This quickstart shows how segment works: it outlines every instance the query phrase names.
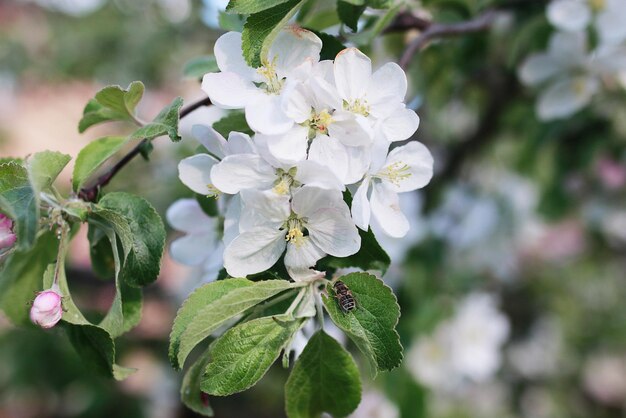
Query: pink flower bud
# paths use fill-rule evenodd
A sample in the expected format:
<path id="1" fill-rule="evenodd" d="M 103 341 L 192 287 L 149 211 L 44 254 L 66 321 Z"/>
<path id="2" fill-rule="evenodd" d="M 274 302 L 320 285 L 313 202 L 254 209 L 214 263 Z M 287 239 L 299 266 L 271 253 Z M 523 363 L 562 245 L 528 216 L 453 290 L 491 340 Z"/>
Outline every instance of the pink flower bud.
<path id="1" fill-rule="evenodd" d="M 61 318 L 63 313 L 62 304 L 62 296 L 57 286 L 53 286 L 53 288 L 40 292 L 35 299 L 30 311 L 30 318 L 33 323 L 43 328 L 50 328 L 56 325 Z"/>
<path id="2" fill-rule="evenodd" d="M 16 236 L 13 232 L 12 228 L 13 224 L 12 220 L 5 215 L 0 213 L 0 249 L 8 248 L 14 244 L 16 240 Z"/>

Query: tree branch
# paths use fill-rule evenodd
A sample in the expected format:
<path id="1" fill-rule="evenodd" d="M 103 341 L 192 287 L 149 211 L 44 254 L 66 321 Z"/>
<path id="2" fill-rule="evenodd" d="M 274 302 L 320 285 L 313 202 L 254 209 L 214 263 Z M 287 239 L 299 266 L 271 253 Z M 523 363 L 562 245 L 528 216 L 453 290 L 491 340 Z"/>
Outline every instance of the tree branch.
<path id="1" fill-rule="evenodd" d="M 420 18 L 414 17 L 413 24 L 418 25 L 425 28 L 420 35 L 416 38 L 408 45 L 400 59 L 399 64 L 402 69 L 406 71 L 415 54 L 427 46 L 430 41 L 437 38 L 453 37 L 465 34 L 479 32 L 488 29 L 497 15 L 497 10 L 489 10 L 471 20 L 457 23 L 447 24 L 443 24 L 426 21 Z M 409 24 L 408 19 L 405 23 Z"/>
<path id="2" fill-rule="evenodd" d="M 107 185 L 119 171 L 123 168 L 135 157 L 140 154 L 144 146 L 149 142 L 147 139 L 143 139 L 130 151 L 120 160 L 98 178 L 92 186 L 81 188 L 78 193 L 78 197 L 85 201 L 94 202 L 96 199 L 101 188 Z M 182 119 L 194 111 L 201 107 L 211 105 L 211 100 L 207 97 L 190 104 L 182 108 L 179 113 L 179 118 Z"/>

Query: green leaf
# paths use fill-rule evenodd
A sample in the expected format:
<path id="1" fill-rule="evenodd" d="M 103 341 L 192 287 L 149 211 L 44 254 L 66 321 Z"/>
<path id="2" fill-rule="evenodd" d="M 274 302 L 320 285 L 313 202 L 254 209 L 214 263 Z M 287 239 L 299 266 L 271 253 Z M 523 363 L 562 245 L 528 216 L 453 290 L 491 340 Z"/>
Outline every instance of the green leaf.
<path id="1" fill-rule="evenodd" d="M 131 238 L 132 245 L 121 271 L 122 280 L 132 286 L 142 286 L 152 283 L 158 276 L 160 269 L 160 265 L 165 243 L 166 232 L 161 218 L 149 202 L 138 196 L 121 192 L 114 192 L 106 195 L 98 202 L 98 206 L 123 216 L 126 220 L 130 229 L 130 237 L 120 236 L 124 247 L 124 239 Z M 121 231 L 116 231 L 118 235 L 122 235 Z"/>
<path id="2" fill-rule="evenodd" d="M 30 180 L 31 185 L 37 197 L 41 191 L 46 190 L 51 186 L 63 169 L 72 158 L 68 155 L 51 151 L 42 151 L 34 154 L 27 159 L 26 165 Z"/>
<path id="3" fill-rule="evenodd" d="M 184 77 L 189 78 L 198 79 L 202 78 L 205 74 L 210 73 L 218 72 L 219 70 L 215 57 L 212 55 L 207 55 L 194 58 L 188 61 L 185 65 L 183 69 L 183 73 Z"/>
<path id="4" fill-rule="evenodd" d="M 313 418 L 320 417 L 323 412 L 329 413 L 334 417 L 345 417 L 356 409 L 361 399 L 361 383 L 358 369 L 351 355 L 335 340 L 320 329 L 309 341 L 301 355 L 296 362 L 285 386 L 285 393 L 286 411 L 289 418 Z"/>
<path id="5" fill-rule="evenodd" d="M 127 141 L 125 137 L 110 136 L 101 138 L 91 142 L 81 150 L 76 158 L 72 181 L 73 190 L 78 191 L 98 168 L 117 152 L 118 152 Z"/>
<path id="6" fill-rule="evenodd" d="M 337 11 L 338 15 L 342 22 L 348 26 L 353 32 L 356 32 L 359 19 L 363 13 L 366 7 L 365 5 L 354 5 L 342 0 L 337 0 Z"/>
<path id="7" fill-rule="evenodd" d="M 219 133 L 224 137 L 227 138 L 232 131 L 245 133 L 249 135 L 253 135 L 254 133 L 247 123 L 245 118 L 245 114 L 240 111 L 233 111 L 226 116 L 215 122 L 212 127 Z"/>
<path id="8" fill-rule="evenodd" d="M 260 12 L 266 10 L 284 3 L 289 0 L 230 0 L 226 8 L 226 12 L 230 13 L 243 14 L 252 14 Z"/>
<path id="9" fill-rule="evenodd" d="M 386 9 L 390 8 L 393 3 L 392 0 L 367 0 L 367 5 L 375 9 Z"/>
<path id="10" fill-rule="evenodd" d="M 249 16 L 245 24 L 242 34 L 242 45 L 244 58 L 249 65 L 255 68 L 261 66 L 263 61 L 267 56 L 269 48 L 276 37 L 283 27 L 297 11 L 303 0 L 290 0 L 286 2 L 266 10 Z"/>
<path id="11" fill-rule="evenodd" d="M 31 250 L 19 250 L 12 254 L 4 266 L 0 274 L 0 307 L 14 324 L 24 326 L 30 324 L 29 315 L 29 305 L 33 300 L 36 292 L 42 290 L 42 279 L 49 264 L 54 262 L 57 253 L 58 241 L 53 233 L 47 232 L 40 235 Z"/>
<path id="12" fill-rule="evenodd" d="M 36 239 L 39 221 L 39 206 L 37 197 L 30 183 L 29 176 L 26 168 L 15 162 L 11 162 L 0 165 L 0 211 L 14 220 L 14 231 L 17 236 L 16 248 L 20 250 L 26 250 L 31 248 Z"/>
<path id="13" fill-rule="evenodd" d="M 211 417 L 214 415 L 213 411 L 208 402 L 208 395 L 202 392 L 201 387 L 202 373 L 210 361 L 209 348 L 200 357 L 187 371 L 183 379 L 180 392 L 182 401 L 188 408 L 201 415 Z"/>
<path id="14" fill-rule="evenodd" d="M 169 357 L 174 368 L 181 368 L 192 349 L 227 321 L 269 298 L 292 287 L 290 282 L 283 280 L 271 280 L 255 282 L 242 278 L 236 278 L 213 282 L 199 288 L 187 299 L 177 314 L 170 337 Z"/>
<path id="15" fill-rule="evenodd" d="M 133 81 L 125 91 L 119 86 L 108 86 L 96 93 L 95 98 L 89 101 L 83 111 L 83 116 L 79 123 L 79 132 L 83 132 L 90 127 L 101 122 L 112 121 L 135 121 L 135 108 L 143 96 L 145 88 L 143 84 L 139 81 Z"/>
<path id="16" fill-rule="evenodd" d="M 389 266 L 391 261 L 387 253 L 382 249 L 370 228 L 367 232 L 359 229 L 359 233 L 361 237 L 361 246 L 358 252 L 350 256 L 341 258 L 337 257 L 329 256 L 320 261 L 322 268 L 348 268 L 352 267 L 359 268 L 363 270 L 377 270 L 384 274 Z"/>
<path id="17" fill-rule="evenodd" d="M 229 330 L 212 344 L 210 351 L 211 361 L 206 368 L 202 377 L 201 388 L 206 393 L 218 396 L 225 396 L 246 390 L 260 380 L 270 367 L 276 360 L 285 346 L 291 339 L 293 335 L 301 326 L 301 321 L 282 321 L 274 317 L 264 317 L 240 324 Z"/>
<path id="18" fill-rule="evenodd" d="M 242 32 L 245 21 L 244 17 L 241 15 L 237 15 L 229 14 L 220 10 L 218 16 L 218 21 L 219 25 L 223 30 L 227 31 L 231 31 Z"/>
<path id="19" fill-rule="evenodd" d="M 140 128 L 129 137 L 134 140 L 147 139 L 149 140 L 164 135 L 168 135 L 173 142 L 180 141 L 181 138 L 178 133 L 179 113 L 183 103 L 183 98 L 177 97 L 156 116 L 153 121 Z"/>
<path id="20" fill-rule="evenodd" d="M 373 372 L 393 369 L 401 363 L 403 355 L 398 333 L 395 329 L 399 319 L 400 311 L 396 298 L 391 289 L 375 276 L 365 273 L 352 273 L 338 279 L 344 282 L 351 291 L 356 301 L 356 309 L 345 314 L 339 306 L 331 283 L 327 285 L 328 296 L 323 296 L 323 302 L 333 322 L 347 334 L 357 346 L 369 359 L 374 367 Z"/>

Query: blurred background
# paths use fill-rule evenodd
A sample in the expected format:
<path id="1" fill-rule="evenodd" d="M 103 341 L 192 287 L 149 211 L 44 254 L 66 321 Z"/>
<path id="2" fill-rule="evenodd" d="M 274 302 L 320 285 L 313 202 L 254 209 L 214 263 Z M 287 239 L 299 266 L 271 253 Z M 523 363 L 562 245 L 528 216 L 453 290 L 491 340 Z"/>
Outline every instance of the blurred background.
<path id="1" fill-rule="evenodd" d="M 595 77 L 593 91 L 581 106 L 567 111 L 545 97 L 547 88 L 529 73 L 528 58 L 549 49 L 556 29 L 546 14 L 547 1 L 426 0 L 404 4 L 425 18 L 445 23 L 469 19 L 488 7 L 502 8 L 489 31 L 436 42 L 416 55 L 409 66 L 409 104 L 422 118 L 414 139 L 424 142 L 435 156 L 435 178 L 422 192 L 403 196 L 402 203 L 413 227 L 404 240 L 381 239 L 395 263 L 384 278 L 394 288 L 402 308 L 399 330 L 406 351 L 402 367 L 371 380 L 366 366 L 355 350 L 365 382 L 362 402 L 354 418 L 590 418 L 626 417 L 626 391 L 626 112 L 625 73 L 618 65 L 610 71 L 583 64 L 552 74 L 555 84 L 571 75 Z M 242 21 L 221 12 L 227 1 L 201 0 L 0 0 L 0 156 L 23 156 L 46 148 L 74 155 L 91 140 L 125 128 L 120 126 L 98 126 L 79 136 L 77 126 L 85 104 L 103 85 L 144 81 L 147 92 L 138 113 L 149 119 L 178 94 L 188 102 L 202 97 L 198 75 L 184 76 L 185 64 L 209 53 L 222 28 L 238 29 Z M 146 290 L 141 325 L 118 341 L 118 363 L 140 370 L 121 384 L 94 376 L 82 365 L 60 330 L 16 329 L 0 314 L 0 418 L 79 417 L 161 418 L 197 416 L 179 403 L 180 374 L 167 364 L 168 335 L 176 311 L 191 289 L 212 278 L 210 273 L 181 266 L 166 256 L 159 281 Z M 202 108 L 183 121 L 181 144 L 159 139 L 149 162 L 137 159 L 107 188 L 143 194 L 164 215 L 170 203 L 190 194 L 177 179 L 176 164 L 198 146 L 189 133 L 194 123 L 210 124 L 223 115 L 217 108 Z M 217 417 L 282 417 L 285 371 L 277 364 L 259 384 L 243 394 L 210 400 Z M 72 241 L 69 279 L 81 309 L 103 311 L 110 305 L 115 287 L 91 274 L 87 239 Z M 397 58 L 418 33 L 411 30 L 354 42 L 371 55 L 376 65 Z M 338 34 L 334 2 L 320 1 L 305 26 Z M 618 48 L 607 55 L 612 64 L 626 58 Z M 588 29 L 590 48 L 600 45 L 594 30 Z M 69 191 L 70 164 L 59 185 Z M 556 52 L 566 57 L 575 53 L 562 45 Z"/>

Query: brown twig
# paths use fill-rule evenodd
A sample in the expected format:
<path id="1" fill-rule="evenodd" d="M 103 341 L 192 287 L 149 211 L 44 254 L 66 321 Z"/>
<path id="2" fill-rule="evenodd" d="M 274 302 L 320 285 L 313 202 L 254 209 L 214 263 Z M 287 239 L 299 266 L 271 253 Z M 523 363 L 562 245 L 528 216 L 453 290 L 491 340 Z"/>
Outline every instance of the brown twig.
<path id="1" fill-rule="evenodd" d="M 91 186 L 82 188 L 78 191 L 78 197 L 83 200 L 91 202 L 95 201 L 101 188 L 107 185 L 119 171 L 123 168 L 135 157 L 140 154 L 144 146 L 149 142 L 147 139 L 143 139 L 130 151 L 120 160 L 98 178 Z M 208 97 L 192 103 L 182 108 L 179 113 L 180 120 L 194 111 L 201 107 L 210 105 L 212 103 Z"/>
<path id="2" fill-rule="evenodd" d="M 446 24 L 431 22 L 426 25 L 424 20 L 421 24 L 426 27 L 419 36 L 418 36 L 408 45 L 400 59 L 399 64 L 405 71 L 416 53 L 423 49 L 433 39 L 457 36 L 465 34 L 483 31 L 489 28 L 494 19 L 497 15 L 497 11 L 493 10 L 489 10 L 471 20 L 457 23 Z"/>

